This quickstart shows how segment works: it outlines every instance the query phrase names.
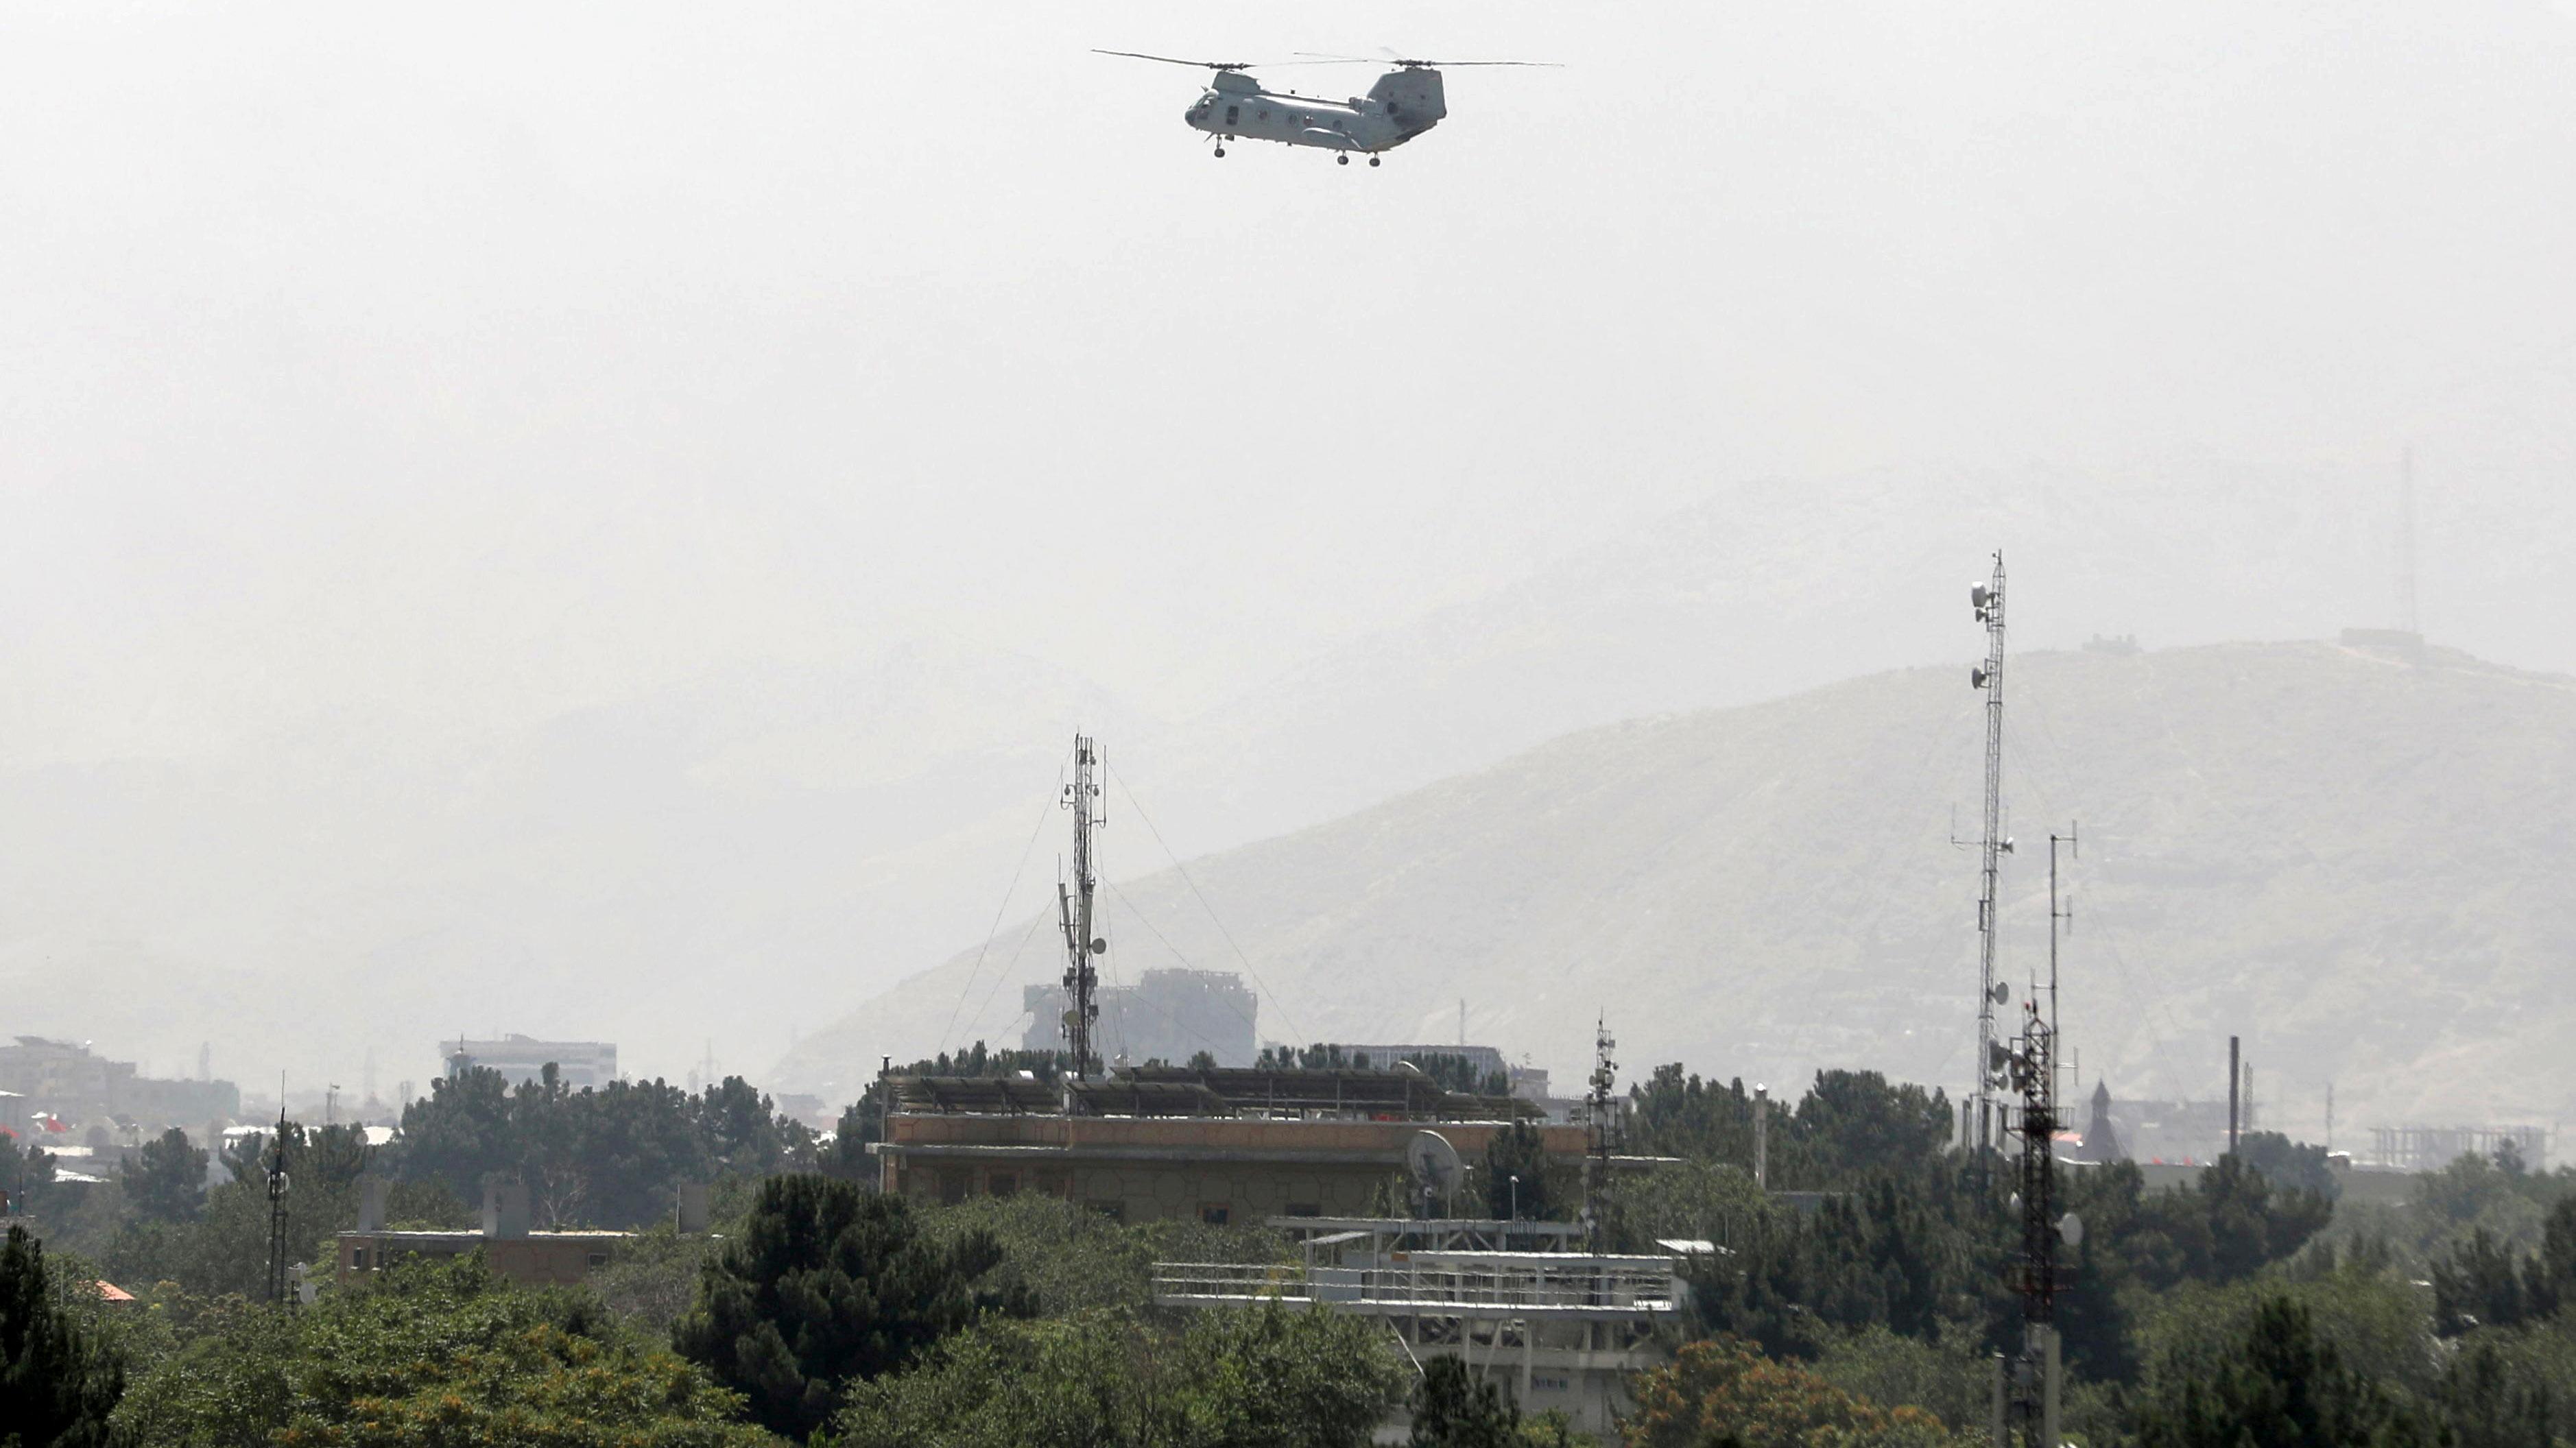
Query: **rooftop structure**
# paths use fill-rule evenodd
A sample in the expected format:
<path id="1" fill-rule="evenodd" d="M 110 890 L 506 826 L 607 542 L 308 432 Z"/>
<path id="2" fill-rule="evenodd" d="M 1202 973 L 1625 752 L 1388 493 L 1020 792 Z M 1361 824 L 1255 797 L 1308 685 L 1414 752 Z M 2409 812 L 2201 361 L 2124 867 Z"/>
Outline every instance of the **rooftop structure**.
<path id="1" fill-rule="evenodd" d="M 1162 1306 L 1228 1306 L 1275 1300 L 1385 1320 L 1415 1362 L 1442 1356 L 1457 1357 L 1480 1376 L 1508 1387 L 1525 1413 L 1561 1409 L 1577 1429 L 1598 1435 L 1614 1431 L 1617 1415 L 1633 1408 L 1625 1387 L 1628 1378 L 1665 1360 L 1657 1329 L 1674 1323 L 1686 1297 L 1679 1254 L 1607 1255 L 1563 1250 L 1568 1224 L 1483 1220 L 1349 1219 L 1329 1222 L 1274 1218 L 1272 1226 L 1307 1234 L 1300 1265 L 1159 1263 L 1154 1268 L 1155 1301 Z M 1551 1233 L 1563 1236 L 1556 1250 L 1500 1250 Z"/>
<path id="2" fill-rule="evenodd" d="M 2374 1127 L 2370 1164 L 2410 1171 L 2437 1171 L 2464 1154 L 2493 1159 L 2509 1147 L 2532 1172 L 2547 1169 L 2548 1130 L 2543 1126 Z"/>
<path id="3" fill-rule="evenodd" d="M 1539 1123 L 1538 1109 L 1524 1100 L 1445 1091 L 1415 1071 L 1126 1069 L 1091 1082 L 892 1076 L 880 1084 L 890 1105 L 885 1139 L 869 1147 L 880 1158 L 882 1190 L 918 1199 L 949 1201 L 1027 1191 L 1078 1201 L 1125 1220 L 1188 1219 L 1224 1224 L 1278 1215 L 1303 1218 L 1367 1213 L 1405 1173 L 1408 1142 L 1432 1128 L 1472 1164 L 1513 1120 L 1537 1123 L 1545 1152 L 1571 1164 L 1583 1155 L 1583 1128 Z"/>
<path id="4" fill-rule="evenodd" d="M 558 1079 L 573 1091 L 605 1087 L 618 1078 L 615 1043 L 540 1040 L 515 1032 L 496 1040 L 458 1039 L 440 1042 L 447 1075 L 455 1078 L 474 1068 L 498 1070 L 511 1086 L 539 1079 L 548 1063 L 558 1067 Z"/>

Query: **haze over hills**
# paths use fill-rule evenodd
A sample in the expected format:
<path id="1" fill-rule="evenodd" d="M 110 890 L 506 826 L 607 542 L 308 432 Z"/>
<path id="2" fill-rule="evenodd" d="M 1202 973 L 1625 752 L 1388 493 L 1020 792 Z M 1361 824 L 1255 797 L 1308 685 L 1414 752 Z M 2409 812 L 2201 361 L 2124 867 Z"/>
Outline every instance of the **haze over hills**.
<path id="1" fill-rule="evenodd" d="M 2576 1066 L 2563 1051 L 2576 1009 L 2564 986 L 2576 905 L 2560 884 L 2576 861 L 2576 680 L 2497 668 L 2440 650 L 2419 665 L 2324 643 L 2201 646 L 2121 656 L 2082 650 L 2014 658 L 2007 790 L 2019 848 L 2006 869 L 2005 960 L 2024 979 L 2045 959 L 2045 834 L 2080 819 L 2083 858 L 2066 866 L 2078 924 L 2067 946 L 2066 1029 L 2084 1070 L 2129 1095 L 2223 1094 L 2225 1035 L 2244 1035 L 2271 1121 L 2315 1136 L 2331 1080 L 2343 1129 L 2404 1120 L 2555 1120 L 2576 1108 Z M 1464 997 L 1469 1037 L 1568 1072 L 1585 1060 L 1595 1015 L 1608 1019 L 1632 1076 L 1659 1061 L 1787 1083 L 1822 1065 L 1853 1065 L 1960 1088 L 1973 1034 L 1973 857 L 1950 846 L 1954 806 L 1974 818 L 1981 715 L 1961 669 L 1884 673 L 1753 706 L 1648 719 L 1580 733 L 1327 824 L 1190 863 L 1201 898 L 1173 871 L 1123 879 L 1107 898 L 1117 973 L 1173 963 L 1249 969 L 1259 978 L 1266 1039 L 1449 1039 Z M 881 1052 L 904 1058 L 973 1039 L 1016 1040 L 1019 986 L 1061 969 L 1048 931 L 1015 914 L 981 964 L 970 949 L 809 1038 L 785 1068 L 804 1083 L 863 1084 Z M 1136 854 L 1112 791 L 1114 859 Z"/>
<path id="2" fill-rule="evenodd" d="M 629 1070 L 679 1076 L 702 1051 L 758 1077 L 798 1029 L 877 995 L 986 929 L 1075 727 L 1095 729 L 1185 858 L 1316 825 L 1580 729 L 1974 654 L 1957 591 L 1998 541 L 2013 554 L 2025 647 L 2135 631 L 2153 646 L 2330 634 L 2388 618 L 2388 513 L 2399 446 L 2418 447 L 2427 631 L 2489 659 L 2576 671 L 2573 465 L 2575 27 L 2543 4 L 1948 8 L 1863 0 L 1809 8 L 1312 5 L 1261 15 L 1138 2 L 1005 18 L 968 7 L 835 8 L 711 28 L 702 9 L 645 3 L 599 18 L 470 3 L 429 13 L 9 11 L 1 26 L 0 117 L 31 138 L 0 177 L 1 374 L 0 678 L 0 1028 L 73 1034 L 168 1068 L 211 1038 L 219 1072 L 349 1082 L 370 1050 L 386 1083 L 432 1070 L 429 1041 L 461 1027 L 617 1038 Z M 1570 66 L 1455 78 L 1455 122 L 1368 179 L 1269 150 L 1210 164 L 1175 117 L 1187 73 L 1088 56 L 1086 46 L 1258 54 L 1435 41 Z M 1064 125 L 960 116 L 956 72 L 921 55 L 973 56 L 976 82 Z"/>

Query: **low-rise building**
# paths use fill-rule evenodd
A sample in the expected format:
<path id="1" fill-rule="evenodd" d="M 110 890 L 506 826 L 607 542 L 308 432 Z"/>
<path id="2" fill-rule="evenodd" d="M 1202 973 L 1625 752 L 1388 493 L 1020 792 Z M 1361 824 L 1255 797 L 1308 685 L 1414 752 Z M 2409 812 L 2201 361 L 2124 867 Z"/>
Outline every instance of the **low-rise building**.
<path id="1" fill-rule="evenodd" d="M 1679 1244 L 1683 1251 L 1646 1255 L 1593 1254 L 1576 1250 L 1571 1226 L 1514 1221 L 1373 1219 L 1319 1220 L 1275 1219 L 1270 1225 L 1304 1236 L 1302 1264 L 1157 1263 L 1153 1270 L 1157 1305 L 1220 1308 L 1274 1301 L 1370 1317 L 1385 1322 L 1416 1364 L 1440 1356 L 1458 1357 L 1477 1376 L 1505 1387 L 1526 1414 L 1559 1409 L 1578 1431 L 1607 1436 L 1634 1406 L 1627 1389 L 1632 1376 L 1669 1360 L 1664 1344 L 1686 1298 L 1681 1264 L 1690 1253 L 1720 1251 L 1706 1243 Z"/>
<path id="2" fill-rule="evenodd" d="M 557 1066 L 558 1079 L 570 1090 L 599 1089 L 618 1079 L 615 1043 L 540 1040 L 514 1032 L 494 1040 L 457 1039 L 440 1043 L 448 1075 L 453 1078 L 477 1068 L 497 1070 L 512 1087 L 540 1078 L 547 1064 Z"/>
<path id="3" fill-rule="evenodd" d="M 893 1076 L 880 1083 L 890 1103 L 884 1140 L 873 1143 L 883 1191 L 932 1202 L 1031 1191 L 1087 1204 L 1122 1220 L 1191 1219 L 1220 1224 L 1272 1217 L 1365 1216 L 1378 1209 L 1385 1187 L 1404 1178 L 1407 1144 L 1430 1125 L 1472 1166 L 1495 1134 L 1517 1120 L 1534 1123 L 1546 1154 L 1573 1164 L 1587 1149 L 1585 1128 L 1542 1122 L 1539 1107 L 1519 1098 L 1449 1092 L 1412 1070 L 1133 1069 L 1088 1082 Z"/>
<path id="4" fill-rule="evenodd" d="M 391 1266 L 418 1258 L 451 1259 L 481 1251 L 494 1274 L 524 1286 L 566 1286 L 582 1284 L 592 1272 L 608 1265 L 636 1234 L 617 1230 L 531 1230 L 525 1186 L 514 1182 L 487 1183 L 481 1230 L 393 1230 L 384 1226 L 385 1183 L 371 1179 L 365 1184 L 357 1229 L 336 1234 L 336 1280 L 344 1286 Z M 683 1230 L 704 1231 L 705 1194 L 703 1187 L 682 1189 Z"/>

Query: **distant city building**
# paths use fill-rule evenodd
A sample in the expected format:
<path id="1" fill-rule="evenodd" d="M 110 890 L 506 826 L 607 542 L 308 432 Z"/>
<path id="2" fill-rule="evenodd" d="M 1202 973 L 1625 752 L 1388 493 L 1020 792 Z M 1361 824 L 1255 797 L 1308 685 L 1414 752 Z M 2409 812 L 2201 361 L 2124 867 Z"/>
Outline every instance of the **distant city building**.
<path id="1" fill-rule="evenodd" d="M 515 1032 L 497 1040 L 459 1039 L 440 1043 L 448 1077 L 454 1078 L 476 1068 L 497 1070 L 511 1086 L 540 1078 L 546 1064 L 557 1065 L 559 1078 L 570 1090 L 599 1089 L 618 1079 L 616 1049 L 613 1043 L 538 1040 Z"/>
<path id="2" fill-rule="evenodd" d="M 1235 973 L 1169 968 L 1144 971 L 1133 985 L 1103 985 L 1095 994 L 1101 1015 L 1094 1035 L 1095 1049 L 1105 1058 L 1139 1065 L 1154 1060 L 1180 1066 L 1204 1050 L 1222 1067 L 1249 1067 L 1257 1056 L 1257 998 Z M 1031 1017 L 1022 1048 L 1034 1051 L 1068 1050 L 1062 1016 L 1068 1007 L 1060 985 L 1031 985 L 1024 989 L 1023 1008 Z"/>
<path id="3" fill-rule="evenodd" d="M 2109 1127 L 2128 1158 L 2143 1163 L 2213 1163 L 2228 1150 L 2228 1101 L 2146 1100 L 2111 1100 L 2097 1118 Z M 2248 1133 L 2258 1129 L 2260 1119 L 2253 1100 L 2242 1102 L 2239 1132 Z"/>
<path id="4" fill-rule="evenodd" d="M 2493 1160 L 2509 1148 L 2530 1171 L 2546 1170 L 2548 1129 L 2540 1126 L 2444 1127 L 2402 1126 L 2373 1128 L 2371 1164 L 2413 1172 L 2441 1170 L 2463 1155 L 2473 1155 Z"/>
<path id="5" fill-rule="evenodd" d="M 16 1113 L 28 1119 L 40 1114 L 77 1122 L 118 1117 L 151 1134 L 174 1124 L 200 1134 L 209 1124 L 234 1118 L 242 1109 L 239 1088 L 230 1081 L 167 1079 L 140 1076 L 135 1063 L 110 1060 L 93 1053 L 89 1045 L 21 1034 L 12 1045 L 0 1046 L 0 1092 L 16 1098 L 8 1103 Z"/>

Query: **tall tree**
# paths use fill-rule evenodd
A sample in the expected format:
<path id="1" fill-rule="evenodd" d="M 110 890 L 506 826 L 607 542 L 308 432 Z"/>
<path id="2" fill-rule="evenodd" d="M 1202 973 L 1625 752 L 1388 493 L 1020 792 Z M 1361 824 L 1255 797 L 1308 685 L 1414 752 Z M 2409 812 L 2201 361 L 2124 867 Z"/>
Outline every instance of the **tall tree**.
<path id="1" fill-rule="evenodd" d="M 1512 1448 L 1519 1438 L 1520 1414 L 1517 1406 L 1498 1384 L 1475 1374 L 1457 1357 L 1441 1356 L 1426 1363 L 1412 1397 L 1411 1448 Z"/>
<path id="2" fill-rule="evenodd" d="M 191 1145 L 183 1129 L 172 1127 L 125 1162 L 122 1173 L 125 1196 L 140 1216 L 153 1221 L 178 1222 L 194 1220 L 203 1212 L 208 1153 Z"/>
<path id="3" fill-rule="evenodd" d="M 1484 1157 L 1482 1186 L 1487 1215 L 1492 1219 L 1555 1220 L 1560 1213 L 1549 1180 L 1549 1165 L 1542 1135 L 1534 1124 L 1525 1119 L 1514 1121 L 1490 1137 Z"/>
<path id="4" fill-rule="evenodd" d="M 737 1239 L 705 1268 L 699 1305 L 673 1328 L 681 1354 L 708 1367 L 719 1381 L 746 1396 L 757 1419 L 772 1430 L 802 1440 L 824 1424 L 841 1404 L 849 1385 L 902 1367 L 927 1347 L 991 1311 L 1027 1312 L 1025 1294 L 988 1288 L 983 1281 L 1002 1257 L 990 1233 L 967 1233 L 943 1243 L 924 1236 L 902 1198 L 864 1193 L 851 1183 L 811 1174 L 767 1179 Z"/>
<path id="5" fill-rule="evenodd" d="M 55 1282 L 46 1264 L 42 1246 L 23 1227 L 11 1226 L 0 1252 L 0 1424 L 1 1442 L 45 1448 L 91 1448 L 108 1442 L 108 1418 L 124 1390 L 123 1366 L 110 1350 L 90 1335 L 60 1299 L 61 1291 L 78 1285 Z"/>

